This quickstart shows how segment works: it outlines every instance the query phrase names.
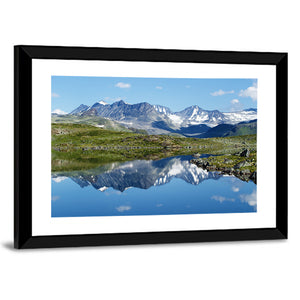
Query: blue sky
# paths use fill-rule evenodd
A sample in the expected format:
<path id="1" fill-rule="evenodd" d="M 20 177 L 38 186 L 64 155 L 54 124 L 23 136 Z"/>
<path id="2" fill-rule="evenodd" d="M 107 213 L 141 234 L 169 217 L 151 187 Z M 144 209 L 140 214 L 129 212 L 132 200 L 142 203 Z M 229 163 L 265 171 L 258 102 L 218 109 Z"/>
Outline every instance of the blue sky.
<path id="1" fill-rule="evenodd" d="M 123 77 L 90 77 L 68 76 L 52 76 L 52 111 L 59 112 L 70 112 L 81 104 L 91 105 L 101 100 L 110 104 L 121 99 L 130 104 L 145 102 L 167 106 L 174 112 L 182 110 L 188 106 L 197 105 L 203 109 L 212 110 L 216 109 L 223 112 L 236 111 L 249 108 L 257 108 L 257 79 L 203 79 L 171 78 L 145 78 Z"/>

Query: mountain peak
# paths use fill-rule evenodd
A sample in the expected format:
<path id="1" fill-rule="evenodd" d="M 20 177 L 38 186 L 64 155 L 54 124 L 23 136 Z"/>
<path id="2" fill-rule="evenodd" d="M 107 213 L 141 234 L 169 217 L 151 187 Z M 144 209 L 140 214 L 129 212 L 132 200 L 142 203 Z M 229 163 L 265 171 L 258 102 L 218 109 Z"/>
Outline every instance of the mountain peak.
<path id="1" fill-rule="evenodd" d="M 158 112 L 166 115 L 173 113 L 172 112 L 168 107 L 160 105 L 153 105 L 154 109 Z"/>
<path id="2" fill-rule="evenodd" d="M 79 114 L 85 111 L 89 108 L 89 106 L 82 104 L 80 106 L 73 110 L 70 114 Z"/>
<path id="3" fill-rule="evenodd" d="M 121 100 L 114 102 L 113 105 L 119 105 L 117 106 L 123 105 L 121 106 L 128 104 L 125 102 L 121 99 Z"/>

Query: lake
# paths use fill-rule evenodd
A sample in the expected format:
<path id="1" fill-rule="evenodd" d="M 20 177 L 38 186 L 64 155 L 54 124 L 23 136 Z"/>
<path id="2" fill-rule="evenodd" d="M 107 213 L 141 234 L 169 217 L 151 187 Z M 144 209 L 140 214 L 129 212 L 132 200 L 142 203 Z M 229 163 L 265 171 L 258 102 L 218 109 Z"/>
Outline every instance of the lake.
<path id="1" fill-rule="evenodd" d="M 189 162 L 193 157 L 189 155 L 182 155 L 154 161 L 150 160 L 138 160 L 119 163 L 112 163 L 104 165 L 92 170 L 68 172 L 52 173 L 52 189 L 51 212 L 52 217 L 71 217 L 104 216 L 189 214 L 237 213 L 257 211 L 256 186 L 252 181 L 245 182 L 233 176 L 222 175 L 218 172 L 208 172 Z"/>

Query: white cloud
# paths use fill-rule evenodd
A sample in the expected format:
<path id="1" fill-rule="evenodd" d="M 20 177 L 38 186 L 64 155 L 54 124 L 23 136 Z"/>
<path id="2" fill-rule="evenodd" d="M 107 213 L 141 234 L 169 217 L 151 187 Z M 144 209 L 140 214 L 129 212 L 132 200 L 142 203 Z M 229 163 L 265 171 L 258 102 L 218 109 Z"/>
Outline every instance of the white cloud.
<path id="1" fill-rule="evenodd" d="M 245 202 L 249 204 L 251 206 L 256 206 L 257 202 L 257 194 L 255 189 L 251 194 L 241 194 L 240 196 L 241 202 Z"/>
<path id="2" fill-rule="evenodd" d="M 67 112 L 65 112 L 59 109 L 56 109 L 51 112 L 53 113 L 63 115 L 63 114 L 67 114 Z"/>
<path id="3" fill-rule="evenodd" d="M 232 101 L 231 99 L 231 104 L 235 104 L 239 103 L 239 100 L 237 99 L 233 99 Z"/>
<path id="4" fill-rule="evenodd" d="M 186 85 L 185 88 L 191 88 L 191 86 L 190 85 Z"/>
<path id="5" fill-rule="evenodd" d="M 57 183 L 59 183 L 69 178 L 64 176 L 63 176 L 59 176 L 55 178 L 52 178 L 53 181 Z"/>
<path id="6" fill-rule="evenodd" d="M 132 86 L 128 83 L 118 82 L 119 83 L 115 84 L 115 87 L 122 88 L 129 88 Z"/>
<path id="7" fill-rule="evenodd" d="M 248 97 L 252 98 L 253 101 L 256 101 L 257 99 L 257 86 L 255 82 L 253 85 L 254 86 L 251 86 L 244 90 L 242 90 L 239 92 L 239 96 L 242 97 Z"/>
<path id="8" fill-rule="evenodd" d="M 234 92 L 234 90 L 228 91 L 224 91 L 221 89 L 212 93 L 209 93 L 213 96 L 221 96 L 227 94 L 233 94 Z"/>
<path id="9" fill-rule="evenodd" d="M 120 212 L 122 212 L 127 211 L 131 209 L 131 206 L 120 206 L 115 208 Z"/>
<path id="10" fill-rule="evenodd" d="M 52 98 L 58 98 L 61 96 L 58 94 L 53 92 L 51 95 Z"/>
<path id="11" fill-rule="evenodd" d="M 232 189 L 233 192 L 239 192 L 240 188 L 239 190 L 239 187 L 233 186 Z"/>
<path id="12" fill-rule="evenodd" d="M 162 90 L 163 88 L 164 87 L 158 86 L 156 86 L 156 89 Z"/>
<path id="13" fill-rule="evenodd" d="M 233 99 L 229 102 L 231 103 L 230 111 L 233 112 L 241 111 L 243 108 L 243 104 L 241 103 L 240 102 L 238 99 Z"/>

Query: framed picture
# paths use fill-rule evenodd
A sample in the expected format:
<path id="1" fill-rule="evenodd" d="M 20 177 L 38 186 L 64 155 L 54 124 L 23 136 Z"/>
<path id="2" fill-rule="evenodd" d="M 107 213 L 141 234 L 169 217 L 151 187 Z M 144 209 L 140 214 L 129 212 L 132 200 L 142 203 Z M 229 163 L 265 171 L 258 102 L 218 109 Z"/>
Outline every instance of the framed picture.
<path id="1" fill-rule="evenodd" d="M 287 53 L 237 52 L 180 50 L 102 48 L 36 46 L 14 46 L 15 70 L 15 161 L 14 248 L 64 247 L 114 245 L 281 239 L 287 239 Z"/>

